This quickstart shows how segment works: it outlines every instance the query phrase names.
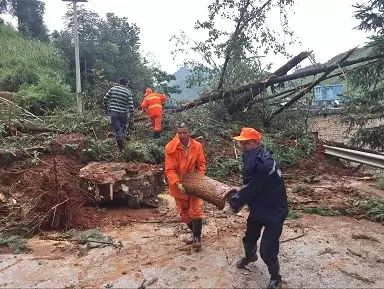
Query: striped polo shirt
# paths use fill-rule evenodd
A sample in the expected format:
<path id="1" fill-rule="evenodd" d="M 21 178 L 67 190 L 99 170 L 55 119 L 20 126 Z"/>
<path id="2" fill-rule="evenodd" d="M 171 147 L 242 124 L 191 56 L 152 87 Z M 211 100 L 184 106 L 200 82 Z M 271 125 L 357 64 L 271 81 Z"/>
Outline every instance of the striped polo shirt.
<path id="1" fill-rule="evenodd" d="M 133 98 L 131 91 L 127 88 L 123 86 L 119 85 L 118 85 L 111 88 L 104 97 L 104 103 L 108 109 L 108 112 L 130 113 L 134 113 Z"/>

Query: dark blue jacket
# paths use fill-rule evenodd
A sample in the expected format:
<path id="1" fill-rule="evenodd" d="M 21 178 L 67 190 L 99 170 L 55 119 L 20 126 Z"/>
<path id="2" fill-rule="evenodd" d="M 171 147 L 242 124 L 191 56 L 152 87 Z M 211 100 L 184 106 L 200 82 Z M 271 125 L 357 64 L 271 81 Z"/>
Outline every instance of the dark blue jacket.
<path id="1" fill-rule="evenodd" d="M 285 186 L 279 169 L 276 162 L 268 151 L 263 146 L 243 153 L 243 186 L 236 194 L 231 197 L 229 202 L 231 207 L 238 212 L 246 203 L 249 207 L 250 211 L 250 218 L 261 223 L 269 223 L 281 221 L 286 218 L 288 211 L 288 206 Z"/>

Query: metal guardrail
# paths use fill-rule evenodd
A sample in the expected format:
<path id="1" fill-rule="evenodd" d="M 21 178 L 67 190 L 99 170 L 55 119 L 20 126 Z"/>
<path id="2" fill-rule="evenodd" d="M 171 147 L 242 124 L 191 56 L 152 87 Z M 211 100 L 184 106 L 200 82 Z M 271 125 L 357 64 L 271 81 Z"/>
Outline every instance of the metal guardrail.
<path id="1" fill-rule="evenodd" d="M 331 155 L 348 160 L 365 164 L 381 168 L 384 168 L 384 155 L 364 152 L 355 150 L 348 149 L 337 147 L 324 145 L 325 150 L 324 153 L 330 155 Z"/>

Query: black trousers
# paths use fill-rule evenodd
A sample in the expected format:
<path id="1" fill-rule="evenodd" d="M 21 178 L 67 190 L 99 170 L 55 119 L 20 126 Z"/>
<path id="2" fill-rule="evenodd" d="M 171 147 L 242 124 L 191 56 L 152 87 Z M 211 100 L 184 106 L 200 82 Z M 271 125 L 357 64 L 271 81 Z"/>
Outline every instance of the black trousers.
<path id="1" fill-rule="evenodd" d="M 262 223 L 255 221 L 250 215 L 247 220 L 247 226 L 243 242 L 250 245 L 255 246 L 257 245 L 257 242 L 260 237 L 263 226 L 264 228 L 263 233 L 261 238 L 260 249 L 260 256 L 261 258 L 267 266 L 272 266 L 278 262 L 279 246 L 279 239 L 281 235 L 283 227 L 284 220 L 274 223 Z"/>
<path id="2" fill-rule="evenodd" d="M 116 141 L 117 140 L 124 140 L 126 131 L 128 118 L 127 113 L 121 113 L 112 111 L 110 114 L 112 126 L 114 131 Z"/>

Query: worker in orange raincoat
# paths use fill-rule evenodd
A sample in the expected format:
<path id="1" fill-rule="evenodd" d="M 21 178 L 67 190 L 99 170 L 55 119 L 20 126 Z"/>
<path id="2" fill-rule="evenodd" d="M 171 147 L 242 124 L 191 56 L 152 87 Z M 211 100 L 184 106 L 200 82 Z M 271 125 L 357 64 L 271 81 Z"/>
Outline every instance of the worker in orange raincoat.
<path id="1" fill-rule="evenodd" d="M 187 194 L 182 184 L 183 176 L 188 172 L 197 172 L 204 176 L 206 169 L 206 165 L 204 153 L 202 145 L 197 141 L 191 138 L 189 128 L 182 122 L 177 128 L 177 133 L 173 139 L 165 146 L 165 172 L 169 186 L 169 192 L 175 199 L 177 210 L 183 222 L 187 224 L 188 228 L 192 231 L 192 238 L 185 240 L 188 244 L 192 243 L 194 248 L 199 249 L 201 246 L 202 220 L 203 214 L 203 201 L 199 198 Z"/>
<path id="2" fill-rule="evenodd" d="M 163 112 L 163 106 L 166 100 L 166 96 L 163 94 L 158 92 L 154 92 L 151 88 L 146 88 L 144 97 L 141 105 L 142 111 L 146 112 L 151 120 L 151 122 L 154 134 L 154 138 L 159 138 L 161 133 L 162 125 L 161 127 Z"/>

